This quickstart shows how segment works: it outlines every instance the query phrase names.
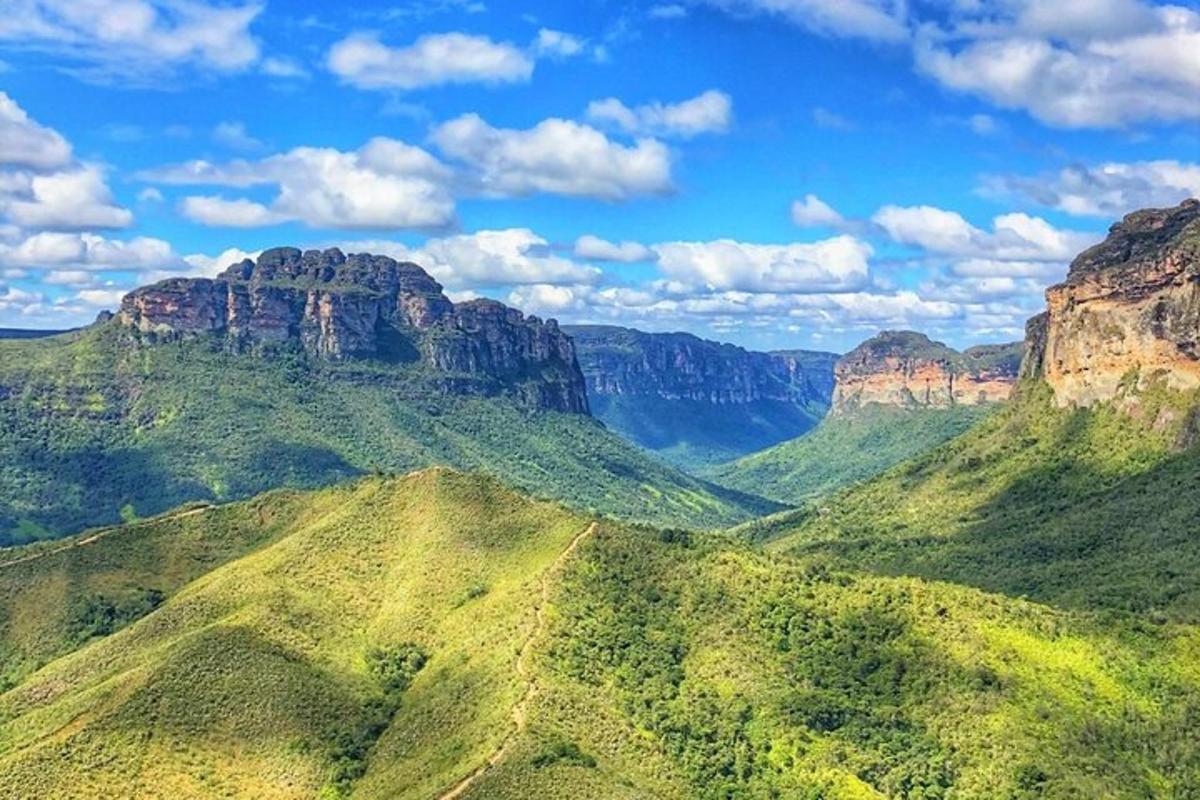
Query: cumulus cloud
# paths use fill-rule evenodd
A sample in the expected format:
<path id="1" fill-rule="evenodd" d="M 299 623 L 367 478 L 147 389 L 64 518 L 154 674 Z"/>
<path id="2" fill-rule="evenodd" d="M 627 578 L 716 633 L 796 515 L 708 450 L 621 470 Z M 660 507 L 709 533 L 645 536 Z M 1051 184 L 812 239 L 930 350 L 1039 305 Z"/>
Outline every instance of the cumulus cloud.
<path id="1" fill-rule="evenodd" d="M 225 147 L 236 150 L 253 151 L 264 147 L 263 142 L 248 133 L 244 123 L 240 122 L 225 121 L 217 124 L 214 128 L 212 134 L 213 141 Z"/>
<path id="2" fill-rule="evenodd" d="M 847 222 L 842 215 L 814 194 L 809 193 L 801 200 L 794 201 L 791 207 L 791 218 L 796 225 L 802 227 L 838 227 Z"/>
<path id="3" fill-rule="evenodd" d="M 662 143 L 652 139 L 639 139 L 634 145 L 624 145 L 613 141 L 595 128 L 568 120 L 548 119 L 527 130 L 493 128 L 476 114 L 468 114 L 438 126 L 432 133 L 432 140 L 445 155 L 472 168 L 482 193 L 495 196 L 516 196 L 544 193 L 621 200 L 637 195 L 665 193 L 672 189 L 670 152 Z"/>
<path id="4" fill-rule="evenodd" d="M 63 166 L 71 160 L 71 147 L 65 139 L 55 131 L 41 125 L 29 118 L 26 112 L 6 93 L 0 91 L 0 165 L 10 165 L 42 170 Z"/>
<path id="5" fill-rule="evenodd" d="M 283 221 L 299 221 L 314 227 L 400 229 L 443 227 L 453 222 L 455 205 L 449 187 L 451 172 L 428 152 L 397 140 L 377 136 L 357 150 L 346 152 L 330 148 L 301 147 L 259 160 L 236 160 L 225 163 L 194 161 L 147 171 L 140 176 L 147 181 L 183 185 L 209 185 L 246 188 L 258 185 L 275 185 L 279 193 L 266 205 L 251 200 L 201 196 L 184 199 L 182 209 L 194 220 L 210 224 L 247 226 L 272 224 Z"/>
<path id="6" fill-rule="evenodd" d="M 674 104 L 655 102 L 631 108 L 615 97 L 589 103 L 586 114 L 589 119 L 599 124 L 610 125 L 631 135 L 648 136 L 674 136 L 689 138 L 706 133 L 722 133 L 728 130 L 732 117 L 732 101 L 728 94 L 717 90 L 709 90 L 693 98 Z"/>
<path id="7" fill-rule="evenodd" d="M 684 286 L 700 286 L 715 290 L 730 290 L 752 292 L 811 292 L 852 291 L 867 283 L 869 259 L 874 252 L 870 245 L 851 236 L 844 235 L 814 243 L 798 243 L 779 245 L 746 243 L 728 239 L 705 242 L 670 242 L 656 245 L 660 270 L 667 278 Z"/>
<path id="8" fill-rule="evenodd" d="M 132 213 L 115 203 L 100 168 L 93 165 L 77 165 L 63 170 L 44 174 L 15 172 L 0 176 L 0 213 L 11 223 L 23 228 L 75 229 L 126 227 L 132 223 Z"/>
<path id="9" fill-rule="evenodd" d="M 654 260 L 658 256 L 652 249 L 640 243 L 631 241 L 613 242 L 591 235 L 583 235 L 578 238 L 574 245 L 574 253 L 576 257 L 590 260 L 627 263 L 631 263 Z"/>
<path id="10" fill-rule="evenodd" d="M 1196 97 L 1200 87 L 1200 12 L 1180 6 L 1159 6 L 1137 0 L 1074 1 L 1048 4 L 1030 0 L 1016 0 L 1000 4 L 960 4 L 960 16 L 947 29 L 931 23 L 922 26 L 914 42 L 917 68 L 948 88 L 977 95 L 1005 108 L 1024 109 L 1043 122 L 1061 127 L 1117 127 L 1144 120 L 1174 121 L 1200 118 Z"/>
<path id="11" fill-rule="evenodd" d="M 354 34 L 334 44 L 327 59 L 329 69 L 347 83 L 362 89 L 394 89 L 409 90 L 448 84 L 476 83 L 495 84 L 527 81 L 532 76 L 534 61 L 525 51 L 509 43 L 498 43 L 487 37 L 454 32 L 421 36 L 413 44 L 403 47 L 389 47 L 370 34 Z"/>
<path id="12" fill-rule="evenodd" d="M 1125 163 L 1110 162 L 1092 166 L 1077 165 L 1064 168 L 1058 172 L 1039 176 L 993 176 L 985 179 L 982 187 L 985 193 L 994 196 L 1017 195 L 1041 205 L 1057 209 L 1073 215 L 1115 218 L 1140 208 L 1173 206 L 1190 197 L 1200 197 L 1200 164 L 1166 160 Z"/>
<path id="13" fill-rule="evenodd" d="M 0 243 L 0 264 L 25 269 L 55 269 L 140 271 L 182 267 L 183 263 L 166 241 L 149 237 L 137 237 L 126 241 L 114 240 L 91 233 L 42 232 L 27 237 L 15 243 Z"/>
<path id="14" fill-rule="evenodd" d="M 86 78 L 146 80 L 148 73 L 189 65 L 208 70 L 230 72 L 245 69 L 259 59 L 259 45 L 248 28 L 262 10 L 262 3 L 227 4 L 193 0 L 119 0 L 115 2 L 81 2 L 77 0 L 10 0 L 0 21 L 0 42 L 12 47 L 49 51 L 81 66 L 74 72 Z"/>
<path id="15" fill-rule="evenodd" d="M 915 246 L 935 254 L 963 257 L 990 257 L 996 259 L 1058 261 L 1068 259 L 1097 240 L 1094 234 L 1058 229 L 1043 219 L 1020 213 L 1005 214 L 994 218 L 991 232 L 985 231 L 972 225 L 958 213 L 929 206 L 902 207 L 889 205 L 882 207 L 871 219 L 898 243 Z"/>
<path id="16" fill-rule="evenodd" d="M 369 252 L 387 255 L 419 264 L 450 289 L 458 291 L 477 288 L 519 284 L 562 284 L 585 285 L 598 281 L 603 273 L 598 269 L 555 254 L 548 240 L 526 228 L 483 230 L 468 234 L 431 238 L 419 247 L 409 247 L 398 242 L 371 240 L 338 243 L 346 252 Z"/>
<path id="17" fill-rule="evenodd" d="M 764 13 L 774 15 L 819 34 L 860 38 L 882 41 L 902 41 L 908 36 L 904 15 L 907 4 L 901 0 L 705 0 L 709 5 L 738 13 Z"/>

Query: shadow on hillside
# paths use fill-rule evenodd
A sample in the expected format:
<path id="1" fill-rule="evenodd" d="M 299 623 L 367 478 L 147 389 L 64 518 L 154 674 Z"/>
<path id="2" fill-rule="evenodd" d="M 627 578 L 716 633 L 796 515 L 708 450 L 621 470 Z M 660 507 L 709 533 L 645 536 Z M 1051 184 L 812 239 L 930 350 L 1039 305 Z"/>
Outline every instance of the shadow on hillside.
<path id="1" fill-rule="evenodd" d="M 1200 586 L 1193 577 L 1200 573 L 1200 453 L 1193 451 L 1171 457 L 1144 472 L 1122 478 L 1104 474 L 1076 461 L 1046 465 L 1023 473 L 990 501 L 979 506 L 953 530 L 899 538 L 862 538 L 823 542 L 804 549 L 829 552 L 844 561 L 890 574 L 905 574 L 952 582 L 1074 610 L 1111 610 L 1151 613 L 1152 618 L 1200 621 Z M 970 462 L 962 465 L 964 482 L 970 482 Z M 1069 438 L 1076 425 L 1066 425 L 1060 438 Z"/>

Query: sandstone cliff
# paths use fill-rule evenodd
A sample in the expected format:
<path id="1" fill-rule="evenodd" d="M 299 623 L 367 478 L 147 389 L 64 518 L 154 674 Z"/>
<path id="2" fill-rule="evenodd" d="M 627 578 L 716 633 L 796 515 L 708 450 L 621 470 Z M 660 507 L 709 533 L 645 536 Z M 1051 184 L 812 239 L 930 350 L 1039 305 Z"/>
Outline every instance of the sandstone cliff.
<path id="1" fill-rule="evenodd" d="M 213 337 L 232 350 L 268 353 L 277 349 L 296 348 L 312 359 L 336 362 L 370 360 L 414 367 L 444 390 L 464 394 L 507 394 L 532 407 L 587 414 L 586 392 L 571 341 L 552 320 L 543 321 L 489 299 L 452 304 L 439 284 L 417 265 L 370 254 L 345 255 L 337 249 L 306 251 L 285 247 L 264 251 L 255 262 L 248 260 L 232 265 L 214 279 L 173 278 L 133 291 L 124 298 L 115 320 L 149 343 L 201 336 Z"/>
<path id="2" fill-rule="evenodd" d="M 975 347 L 959 352 L 922 334 L 909 331 L 885 331 L 863 343 L 839 360 L 835 368 L 836 383 L 831 413 L 847 413 L 871 404 L 912 408 L 946 408 L 957 405 L 975 405 L 1006 400 L 1016 382 L 1023 347 L 1020 343 Z"/>
<path id="3" fill-rule="evenodd" d="M 1057 404 L 1086 406 L 1144 388 L 1157 380 L 1174 389 L 1188 390 L 1200 387 L 1200 201 L 1192 199 L 1174 208 L 1137 211 L 1113 226 L 1106 240 L 1080 254 L 1073 262 L 1066 281 L 1047 290 L 1048 311 L 1030 321 L 1028 328 L 1029 356 L 1023 369 L 1025 375 L 1042 377 L 1054 389 Z"/>

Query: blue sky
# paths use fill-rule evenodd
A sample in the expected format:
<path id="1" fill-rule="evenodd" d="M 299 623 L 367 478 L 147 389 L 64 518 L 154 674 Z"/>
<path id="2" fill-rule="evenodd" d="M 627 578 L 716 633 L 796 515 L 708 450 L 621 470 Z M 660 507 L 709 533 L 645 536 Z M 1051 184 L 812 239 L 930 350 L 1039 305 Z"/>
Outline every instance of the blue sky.
<path id="1" fill-rule="evenodd" d="M 844 351 L 881 328 L 912 327 L 957 345 L 1014 339 L 1077 250 L 1099 239 L 1115 217 L 1141 206 L 1174 204 L 1200 190 L 1200 7 L 1128 0 L 694 0 L 690 2 L 479 2 L 468 0 L 338 4 L 180 0 L 14 0 L 0 27 L 0 327 L 64 327 L 86 323 L 135 285 L 174 275 L 210 275 L 237 258 L 280 243 L 383 252 L 422 263 L 458 298 L 484 294 L 566 322 L 613 322 L 654 330 L 684 330 L 757 348 L 812 347 Z"/>

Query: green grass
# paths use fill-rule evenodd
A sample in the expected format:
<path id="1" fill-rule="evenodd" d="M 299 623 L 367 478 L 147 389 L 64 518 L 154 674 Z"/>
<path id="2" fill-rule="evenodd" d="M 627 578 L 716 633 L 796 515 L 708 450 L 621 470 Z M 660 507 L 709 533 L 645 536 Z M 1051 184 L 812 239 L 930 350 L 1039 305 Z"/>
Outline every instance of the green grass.
<path id="1" fill-rule="evenodd" d="M 879 474 L 897 464 L 935 447 L 965 431 L 993 410 L 991 406 L 961 406 L 945 409 L 903 409 L 873 405 L 852 413 L 829 416 L 808 434 L 729 463 L 702 470 L 699 474 L 730 488 L 748 491 L 791 505 L 799 505 Z"/>
<path id="2" fill-rule="evenodd" d="M 59 656 L 0 696 L 0 795 L 50 797 L 432 798 L 501 754 L 462 794 L 474 800 L 530 798 L 956 798 L 1193 797 L 1200 793 L 1200 628 L 1123 612 L 1067 609 L 942 582 L 833 569 L 824 557 L 766 554 L 731 536 L 600 523 L 558 505 L 531 500 L 481 476 L 432 469 L 403 478 L 368 478 L 311 493 L 282 492 L 184 517 L 143 521 L 57 552 L 47 543 L 9 552 L 4 605 L 23 621 L 67 579 L 83 594 L 116 597 L 149 581 L 162 589 L 163 602 L 123 628 L 80 644 L 66 636 L 70 614 L 45 623 L 40 636 L 0 627 L 6 648 L 41 640 Z M 514 729 L 512 709 L 523 706 L 523 727 Z"/>
<path id="3" fill-rule="evenodd" d="M 277 487 L 316 487 L 375 471 L 402 472 L 436 463 L 490 472 L 515 486 L 586 509 L 657 523 L 717 527 L 774 508 L 771 503 L 712 486 L 656 461 L 585 416 L 527 410 L 504 399 L 456 397 L 445 390 L 445 376 L 430 376 L 417 369 L 368 363 L 318 364 L 286 352 L 267 357 L 220 352 L 204 341 L 152 346 L 131 344 L 113 324 L 48 339 L 0 343 L 0 543 L 20 543 L 161 512 L 192 500 L 221 501 L 243 498 Z"/>
<path id="4" fill-rule="evenodd" d="M 1044 385 L 1028 384 L 1015 403 L 966 434 L 824 504 L 821 510 L 785 515 L 756 532 L 761 538 L 781 537 L 771 547 L 882 573 L 912 575 L 970 585 L 1071 609 L 1132 611 L 1158 618 L 1200 621 L 1200 538 L 1195 535 L 1200 514 L 1200 454 L 1192 444 L 1196 400 L 1155 389 L 1138 399 L 1136 419 L 1106 403 L 1089 410 L 1058 409 Z"/>

